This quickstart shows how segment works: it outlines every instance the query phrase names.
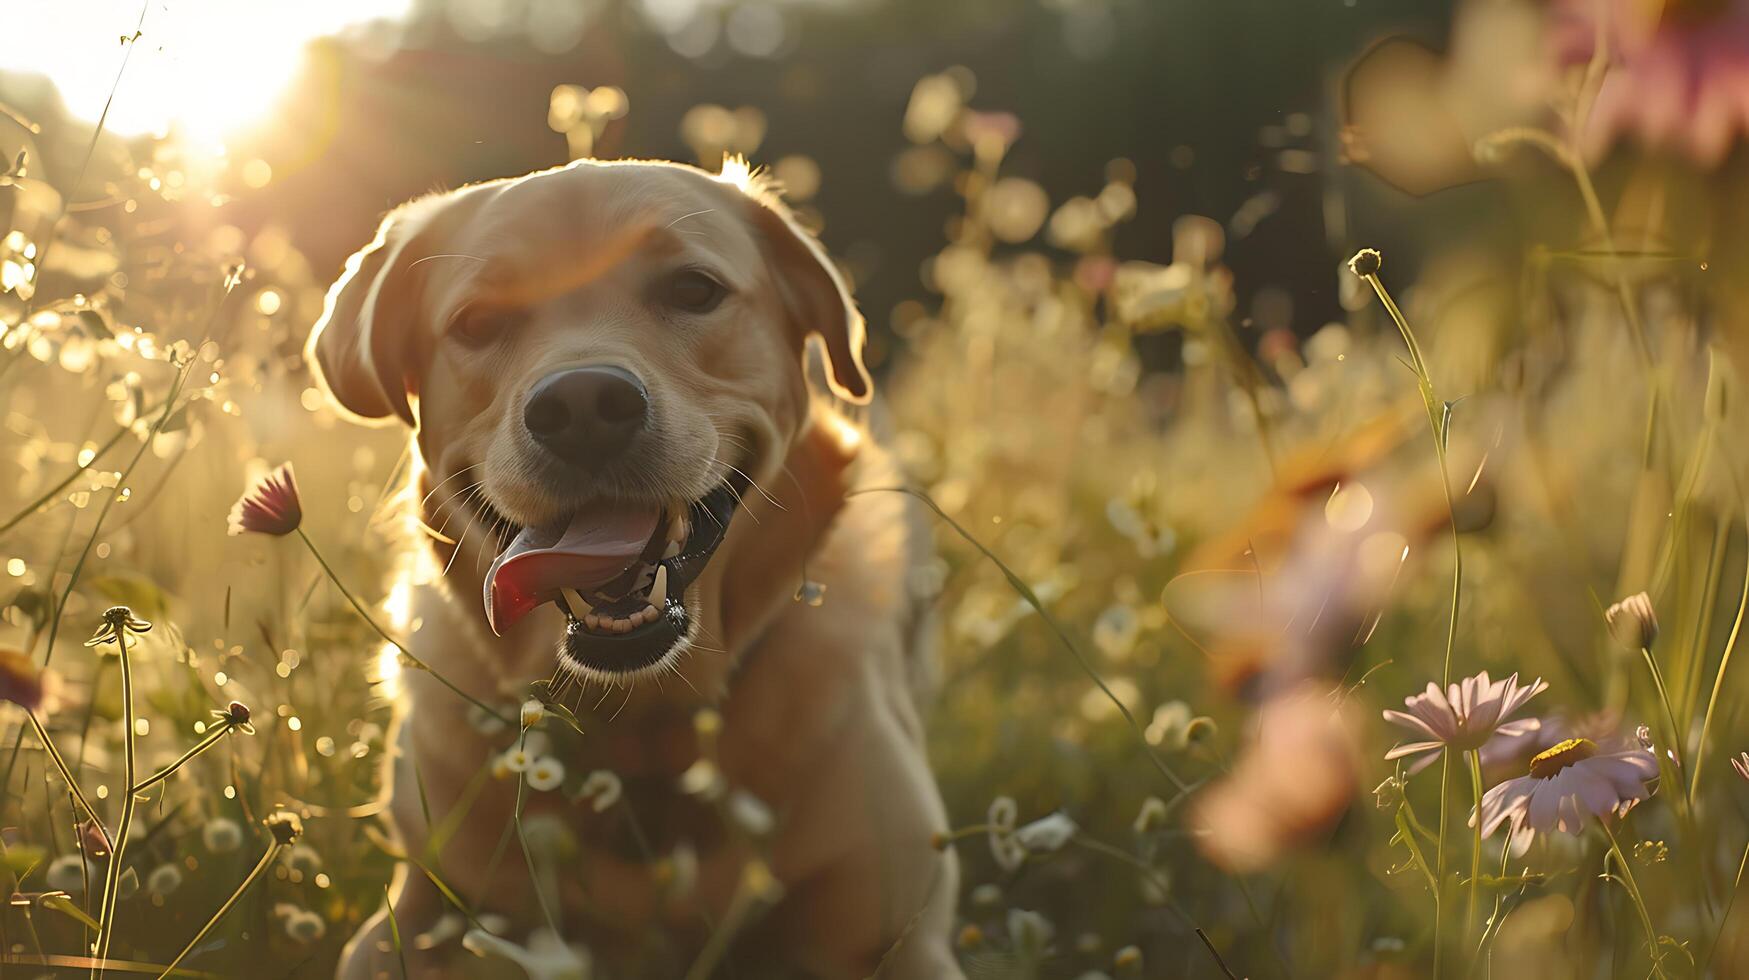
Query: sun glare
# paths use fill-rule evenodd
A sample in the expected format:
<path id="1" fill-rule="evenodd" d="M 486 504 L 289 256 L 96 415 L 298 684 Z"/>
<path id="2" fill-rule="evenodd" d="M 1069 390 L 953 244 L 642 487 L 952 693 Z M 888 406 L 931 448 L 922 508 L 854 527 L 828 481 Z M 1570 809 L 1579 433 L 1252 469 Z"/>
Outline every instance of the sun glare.
<path id="1" fill-rule="evenodd" d="M 292 4 L 253 0 L 152 0 L 106 122 L 106 129 L 126 136 L 171 132 L 190 141 L 217 143 L 260 120 L 273 106 L 300 66 L 307 41 L 368 21 L 399 17 L 408 11 L 412 0 L 304 0 Z M 75 116 L 94 122 L 102 112 L 126 52 L 124 45 L 140 24 L 140 4 L 131 0 L 57 0 L 19 5 L 8 12 L 7 30 L 0 32 L 0 69 L 47 75 Z"/>

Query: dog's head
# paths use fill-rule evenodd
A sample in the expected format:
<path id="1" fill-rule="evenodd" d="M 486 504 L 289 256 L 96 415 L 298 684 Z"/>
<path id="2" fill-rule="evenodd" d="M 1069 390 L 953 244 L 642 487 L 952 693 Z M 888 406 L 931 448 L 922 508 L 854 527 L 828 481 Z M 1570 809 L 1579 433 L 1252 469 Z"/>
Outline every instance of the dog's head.
<path id="1" fill-rule="evenodd" d="M 372 242 L 349 260 L 308 343 L 308 359 L 335 402 L 356 417 L 411 425 L 438 499 L 461 493 L 493 540 L 482 590 L 489 624 L 500 633 L 543 602 L 559 602 L 570 616 L 560 662 L 588 676 L 633 676 L 667 665 L 689 642 L 698 617 L 687 596 L 722 540 L 741 494 L 753 480 L 776 474 L 808 415 L 809 392 L 803 365 L 808 344 L 821 346 L 833 391 L 852 402 L 866 402 L 872 386 L 860 359 L 864 328 L 841 279 L 819 245 L 740 163 L 731 160 L 720 176 L 675 164 L 587 162 L 415 201 L 388 216 Z"/>

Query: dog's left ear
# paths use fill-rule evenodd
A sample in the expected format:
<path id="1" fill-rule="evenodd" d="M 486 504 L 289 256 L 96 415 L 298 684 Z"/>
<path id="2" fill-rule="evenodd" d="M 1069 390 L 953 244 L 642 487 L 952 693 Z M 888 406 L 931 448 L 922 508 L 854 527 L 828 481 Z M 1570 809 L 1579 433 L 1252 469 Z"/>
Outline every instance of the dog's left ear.
<path id="1" fill-rule="evenodd" d="M 386 217 L 373 240 L 346 261 L 343 273 L 327 293 L 323 313 L 307 341 L 305 358 L 320 386 L 355 420 L 368 424 L 396 417 L 410 426 L 417 423 L 410 401 L 409 350 L 416 313 L 407 280 L 407 253 L 416 220 L 403 209 Z"/>
<path id="2" fill-rule="evenodd" d="M 748 188 L 756 223 L 769 245 L 779 290 L 797 331 L 806 340 L 818 339 L 827 355 L 828 381 L 835 395 L 856 405 L 867 404 L 872 396 L 872 383 L 862 358 L 866 332 L 865 323 L 840 272 L 816 237 L 800 226 L 787 206 L 770 194 Z"/>

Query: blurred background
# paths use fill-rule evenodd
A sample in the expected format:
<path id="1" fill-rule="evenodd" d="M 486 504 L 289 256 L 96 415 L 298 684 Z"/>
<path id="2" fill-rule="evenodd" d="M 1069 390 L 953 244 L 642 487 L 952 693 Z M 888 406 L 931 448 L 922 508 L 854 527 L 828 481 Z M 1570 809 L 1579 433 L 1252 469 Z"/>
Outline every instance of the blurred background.
<path id="1" fill-rule="evenodd" d="M 405 543 L 405 434 L 349 425 L 314 387 L 301 351 L 328 285 L 389 209 L 413 196 L 589 157 L 669 157 L 715 169 L 729 152 L 769 168 L 852 281 L 871 328 L 870 354 L 909 478 L 1032 590 L 1025 596 L 963 536 L 938 524 L 939 558 L 912 587 L 940 613 L 942 673 L 929 744 L 965 869 L 955 945 L 971 977 L 1228 976 L 1297 976 L 1411 977 L 1487 963 L 1502 976 L 1749 975 L 1741 884 L 1749 795 L 1727 762 L 1749 746 L 1735 650 L 1749 584 L 1739 369 L 1749 314 L 1749 4 L 1727 0 L 311 0 L 56 0 L 7 11 L 0 50 L 0 698 L 13 665 L 43 683 L 46 726 L 102 811 L 113 815 L 125 721 L 115 662 L 79 646 L 116 601 L 159 625 L 139 640 L 141 715 L 131 730 L 148 762 L 174 760 L 233 698 L 254 706 L 255 734 L 229 738 L 168 780 L 128 861 L 137 879 L 117 918 L 119 955 L 164 964 L 250 868 L 275 806 L 304 816 L 306 836 L 199 950 L 202 969 L 320 976 L 380 899 L 399 854 L 377 831 L 375 801 L 404 665 L 295 541 L 225 534 L 225 514 L 244 487 L 286 459 L 296 463 L 311 539 L 393 630 L 418 636 L 408 584 L 430 576 Z M 1541 733 L 1656 746 L 1667 766 L 1652 798 L 1615 825 L 1631 860 L 1610 865 L 1595 821 L 1518 854 L 1467 834 L 1472 792 L 1459 765 L 1415 775 L 1384 753 L 1407 735 L 1380 717 L 1432 682 L 1485 671 L 1551 682 L 1531 708 Z M 20 895 L 0 915 L 0 945 L 38 967 L 82 947 L 87 909 L 89 868 L 49 761 L 18 714 L 0 704 L 0 868 Z M 1609 631 L 1615 602 L 1644 589 L 1663 624 L 1644 651 Z M 1015 827 L 1058 813 L 1075 823 L 1069 841 L 1014 853 Z M 456 947 L 459 976 L 517 975 L 459 949 L 460 918 L 416 940 Z M 555 826 L 530 860 L 568 861 L 577 843 Z M 1485 774 L 1489 786 L 1527 771 L 1517 743 Z M 1482 913 L 1459 928 L 1457 883 L 1475 887 Z M 1362 246 L 1384 253 L 1376 280 L 1346 265 Z M 599 975 L 671 975 L 620 963 Z"/>

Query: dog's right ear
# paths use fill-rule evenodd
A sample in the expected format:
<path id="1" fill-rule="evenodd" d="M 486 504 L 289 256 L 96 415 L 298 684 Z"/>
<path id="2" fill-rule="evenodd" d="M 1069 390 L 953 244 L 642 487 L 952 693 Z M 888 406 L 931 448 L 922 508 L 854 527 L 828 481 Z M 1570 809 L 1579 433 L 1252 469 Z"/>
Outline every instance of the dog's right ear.
<path id="1" fill-rule="evenodd" d="M 409 396 L 414 380 L 409 371 L 409 353 L 418 305 L 407 270 L 407 250 L 416 221 L 403 210 L 392 213 L 382 222 L 374 239 L 346 261 L 344 271 L 327 293 L 323 313 L 308 339 L 304 356 L 319 384 L 345 412 L 361 422 L 374 423 L 396 417 L 411 426 L 417 423 Z"/>

